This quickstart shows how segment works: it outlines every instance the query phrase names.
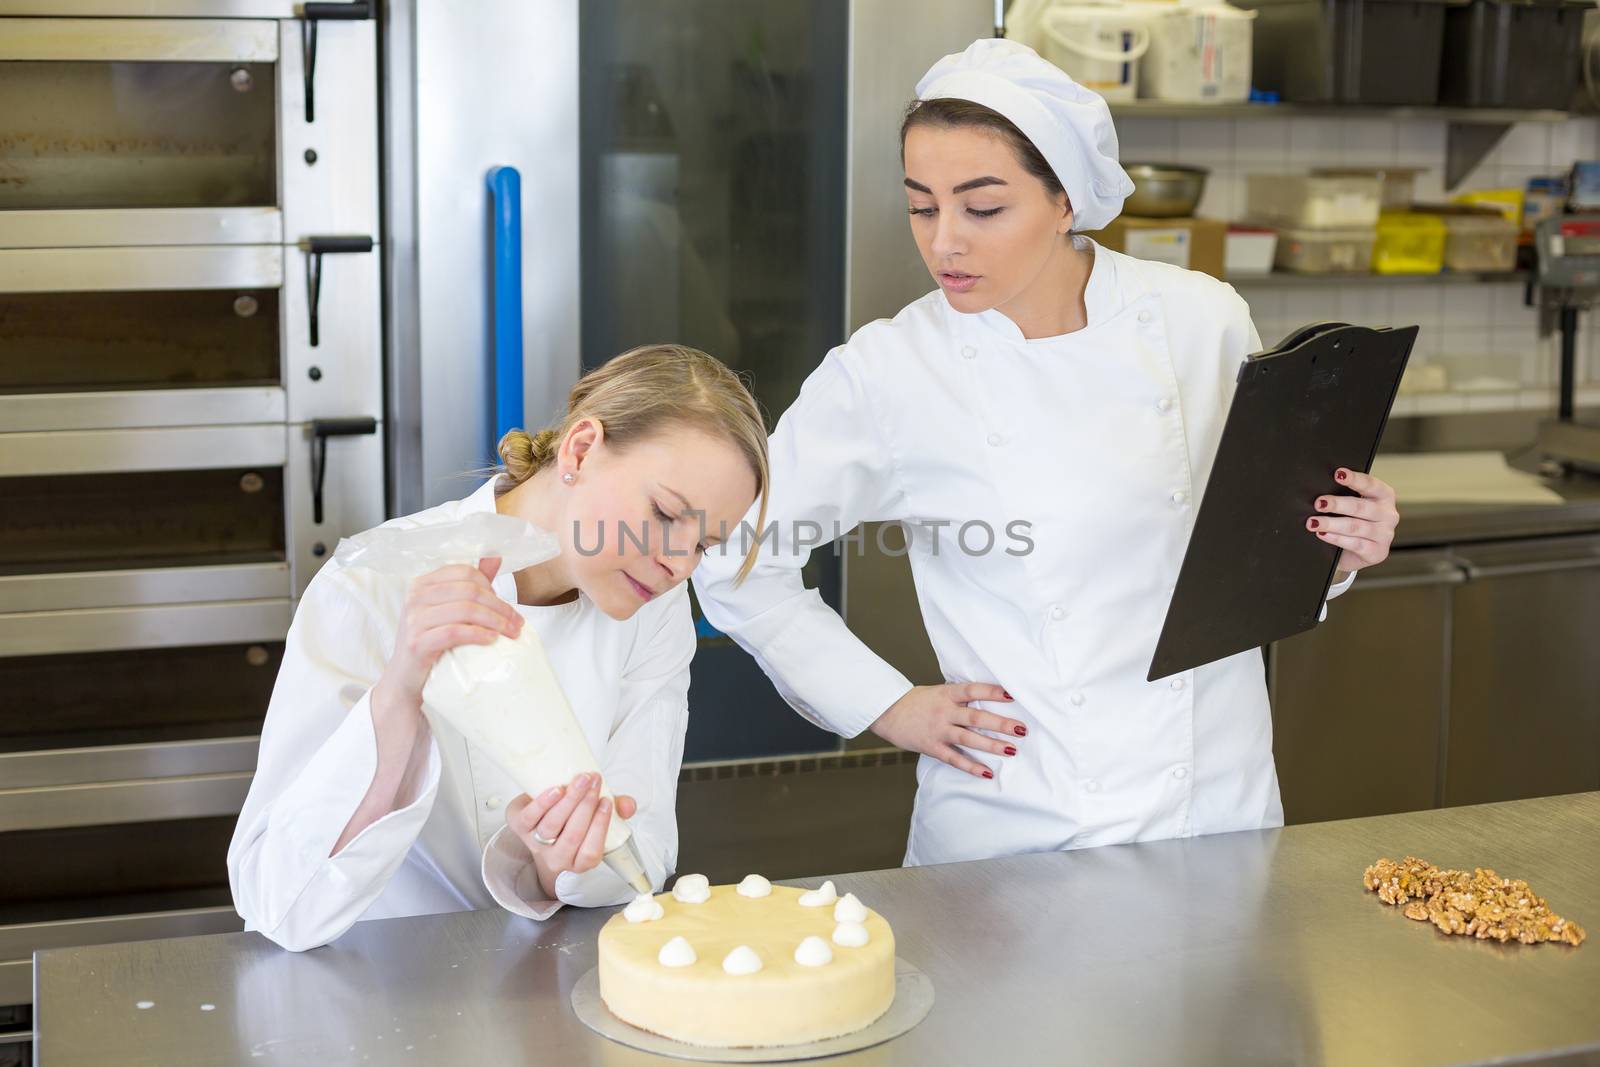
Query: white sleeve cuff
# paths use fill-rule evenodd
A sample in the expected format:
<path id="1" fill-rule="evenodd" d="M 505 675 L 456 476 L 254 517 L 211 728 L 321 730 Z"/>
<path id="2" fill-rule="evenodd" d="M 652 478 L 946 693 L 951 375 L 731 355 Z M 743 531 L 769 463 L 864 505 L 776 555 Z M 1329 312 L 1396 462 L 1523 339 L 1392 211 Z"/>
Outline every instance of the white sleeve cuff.
<path id="1" fill-rule="evenodd" d="M 377 766 L 376 742 L 368 696 L 363 695 L 268 811 L 259 850 L 250 863 L 255 870 L 272 872 L 272 877 L 256 879 L 263 898 L 251 919 L 257 929 L 279 943 L 297 948 L 323 943 L 339 935 L 366 910 L 404 860 L 430 814 L 441 773 L 440 753 L 430 735 L 427 765 L 411 801 L 371 823 L 334 856 L 329 855 L 371 785 Z"/>
<path id="2" fill-rule="evenodd" d="M 1325 601 L 1320 610 L 1318 622 L 1326 621 L 1328 611 L 1327 602 L 1343 594 L 1351 588 L 1359 572 L 1351 571 L 1344 580 L 1329 587 Z"/>
<path id="3" fill-rule="evenodd" d="M 562 871 L 556 878 L 556 900 L 550 900 L 544 894 L 531 855 L 522 841 L 509 827 L 502 826 L 490 839 L 483 852 L 482 873 L 485 885 L 497 903 L 512 913 L 540 921 L 547 919 L 564 906 L 592 908 L 619 906 L 627 903 L 635 896 L 630 887 L 604 863 L 587 872 Z M 658 892 L 665 879 L 654 870 L 653 857 L 647 860 L 654 889 Z M 650 850 L 641 848 L 649 856 Z"/>
<path id="4" fill-rule="evenodd" d="M 507 826 L 502 826 L 490 839 L 483 850 L 482 875 L 485 886 L 498 904 L 514 914 L 540 921 L 550 918 L 563 906 L 563 900 L 547 900 L 541 887 L 531 855 L 522 840 Z"/>

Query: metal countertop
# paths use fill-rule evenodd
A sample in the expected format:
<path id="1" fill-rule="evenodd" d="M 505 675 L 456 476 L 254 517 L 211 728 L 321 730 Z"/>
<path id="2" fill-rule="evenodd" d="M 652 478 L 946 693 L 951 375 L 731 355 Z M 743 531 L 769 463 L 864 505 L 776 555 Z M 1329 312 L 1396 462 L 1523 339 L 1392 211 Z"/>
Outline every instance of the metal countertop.
<path id="1" fill-rule="evenodd" d="M 900 955 L 932 977 L 937 996 L 931 1017 L 903 1038 L 831 1063 L 889 1065 L 1083 1063 L 1460 1064 L 1510 1060 L 1600 1064 L 1600 792 L 1562 797 L 943 866 L 834 876 L 894 924 Z M 661 1061 L 593 1036 L 571 1013 L 568 991 L 595 963 L 595 934 L 611 912 L 572 909 L 541 925 L 496 910 L 360 923 L 333 945 L 304 954 L 286 953 L 255 934 L 217 935 L 44 952 L 35 960 L 39 1064 L 346 1063 L 529 1063 L 618 1067 Z M 1596 935 L 1585 946 L 1498 944 L 1445 936 L 1383 904 L 1360 886 L 1363 869 L 1382 855 L 1397 859 L 1409 853 L 1447 867 L 1487 866 L 1529 881 L 1556 909 Z"/>
<path id="2" fill-rule="evenodd" d="M 1407 505 L 1401 502 L 1401 521 L 1395 535 L 1394 548 L 1421 547 L 1492 540 L 1577 534 L 1600 531 L 1600 477 L 1577 475 L 1560 478 L 1543 478 L 1543 484 L 1563 497 L 1560 503 L 1528 505 L 1492 504 L 1439 504 Z"/>

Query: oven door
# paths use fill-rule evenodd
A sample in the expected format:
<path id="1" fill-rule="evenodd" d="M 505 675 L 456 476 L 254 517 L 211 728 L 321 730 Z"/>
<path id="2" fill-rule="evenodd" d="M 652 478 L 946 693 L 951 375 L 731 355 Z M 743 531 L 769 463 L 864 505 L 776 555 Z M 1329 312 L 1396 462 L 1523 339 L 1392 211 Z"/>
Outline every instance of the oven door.
<path id="1" fill-rule="evenodd" d="M 95 2 L 0 2 L 0 211 L 107 209 L 108 243 L 142 243 L 118 228 L 139 226 L 139 210 L 179 207 L 280 208 L 287 242 L 327 233 L 377 233 L 377 116 L 375 27 L 368 4 Z M 263 17 L 193 17 L 204 14 Z M 295 17 L 308 10 L 320 17 Z"/>
<path id="2" fill-rule="evenodd" d="M 150 641 L 166 619 L 210 614 L 218 603 L 279 602 L 285 613 L 338 542 L 339 534 L 370 528 L 383 520 L 381 440 L 375 420 L 356 420 L 365 433 L 317 437 L 319 423 L 37 432 L 0 435 L 0 496 L 13 503 L 0 520 L 0 644 L 15 654 L 102 646 L 105 642 Z"/>
<path id="3" fill-rule="evenodd" d="M 323 236 L 292 247 L 269 243 L 203 244 L 184 242 L 215 234 L 272 240 L 281 223 L 272 208 L 235 216 L 211 208 L 140 212 L 144 228 L 136 236 L 166 243 L 121 247 L 95 247 L 106 211 L 0 213 L 0 432 L 270 422 L 380 415 L 382 386 L 378 258 L 365 241 Z"/>

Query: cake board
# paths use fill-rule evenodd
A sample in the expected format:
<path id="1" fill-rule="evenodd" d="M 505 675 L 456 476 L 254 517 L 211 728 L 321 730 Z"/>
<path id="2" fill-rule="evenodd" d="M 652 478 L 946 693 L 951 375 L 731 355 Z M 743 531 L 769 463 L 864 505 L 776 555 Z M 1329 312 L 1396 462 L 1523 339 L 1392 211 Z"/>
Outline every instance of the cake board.
<path id="1" fill-rule="evenodd" d="M 631 1026 L 613 1015 L 599 995 L 598 968 L 590 969 L 574 986 L 570 999 L 576 1016 L 590 1029 L 605 1038 L 639 1050 L 678 1059 L 715 1063 L 769 1063 L 816 1059 L 863 1050 L 899 1037 L 919 1024 L 932 1009 L 934 994 L 932 980 L 902 958 L 895 957 L 895 997 L 887 1012 L 862 1030 L 820 1041 L 788 1046 L 723 1048 L 690 1045 Z"/>

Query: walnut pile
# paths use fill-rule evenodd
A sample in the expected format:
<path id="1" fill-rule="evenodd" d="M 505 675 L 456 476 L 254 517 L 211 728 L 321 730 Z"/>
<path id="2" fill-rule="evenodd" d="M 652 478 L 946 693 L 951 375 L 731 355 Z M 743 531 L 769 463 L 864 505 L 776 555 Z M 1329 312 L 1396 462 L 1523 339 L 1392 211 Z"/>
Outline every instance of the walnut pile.
<path id="1" fill-rule="evenodd" d="M 1533 893 L 1526 880 L 1501 878 L 1493 869 L 1476 868 L 1471 874 L 1458 870 L 1441 870 L 1420 859 L 1409 856 L 1397 863 L 1385 858 L 1365 870 L 1363 882 L 1367 890 L 1376 892 L 1384 903 L 1403 907 L 1407 918 L 1431 922 L 1443 932 L 1503 942 L 1514 940 L 1529 944 L 1548 940 L 1578 946 L 1587 936 L 1580 926 L 1551 912 L 1545 900 Z"/>

